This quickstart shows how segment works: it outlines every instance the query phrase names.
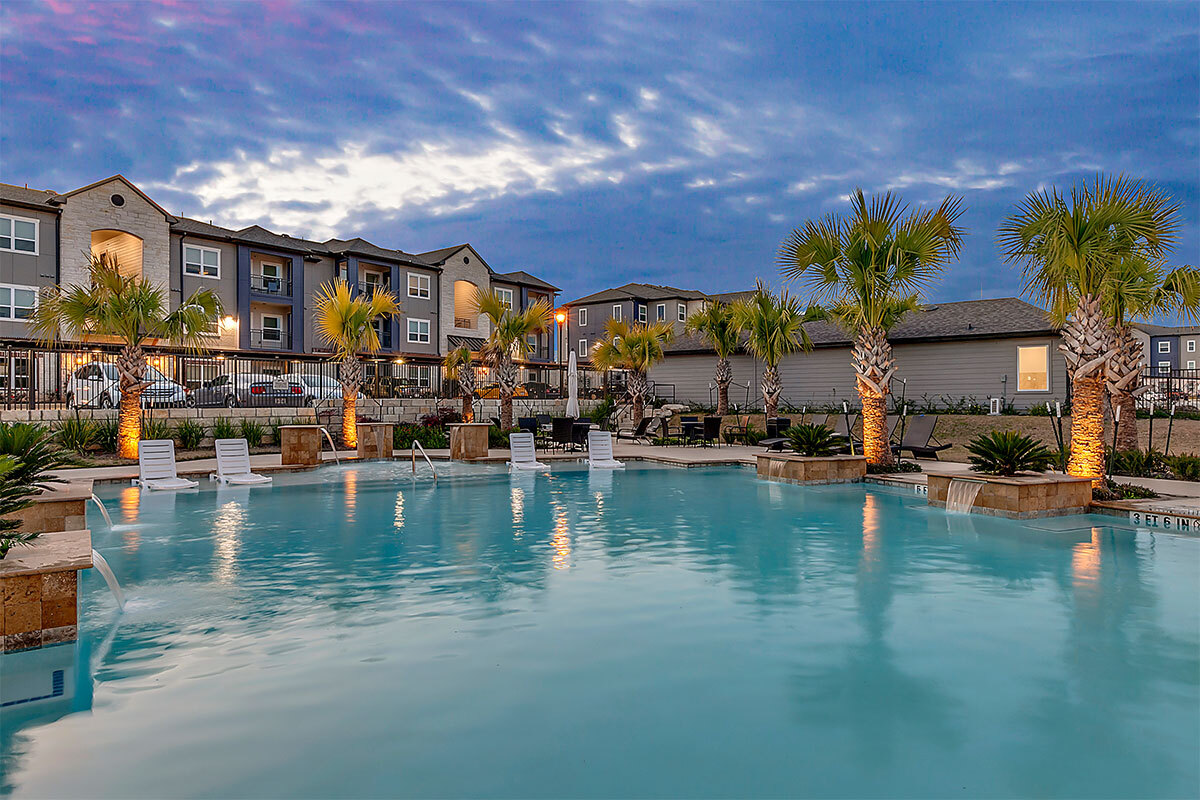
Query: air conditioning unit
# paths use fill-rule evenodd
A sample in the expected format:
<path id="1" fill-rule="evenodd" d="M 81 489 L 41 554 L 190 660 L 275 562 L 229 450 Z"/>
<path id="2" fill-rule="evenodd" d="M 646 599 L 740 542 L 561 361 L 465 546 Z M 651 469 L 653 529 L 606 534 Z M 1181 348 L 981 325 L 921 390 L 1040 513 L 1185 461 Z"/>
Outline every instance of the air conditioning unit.
<path id="1" fill-rule="evenodd" d="M 1003 402 L 1002 398 L 993 397 L 989 399 L 989 415 L 997 416 L 1001 415 Z"/>

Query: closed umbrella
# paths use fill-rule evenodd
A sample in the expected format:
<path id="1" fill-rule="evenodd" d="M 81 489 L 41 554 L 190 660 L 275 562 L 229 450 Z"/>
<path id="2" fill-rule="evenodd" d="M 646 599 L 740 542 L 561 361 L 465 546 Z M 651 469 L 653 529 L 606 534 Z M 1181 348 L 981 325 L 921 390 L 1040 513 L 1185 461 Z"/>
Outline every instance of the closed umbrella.
<path id="1" fill-rule="evenodd" d="M 578 418 L 580 411 L 578 396 L 578 373 L 576 355 L 572 349 L 569 358 L 567 378 L 568 390 L 568 399 L 566 409 L 566 416 L 574 418 Z"/>

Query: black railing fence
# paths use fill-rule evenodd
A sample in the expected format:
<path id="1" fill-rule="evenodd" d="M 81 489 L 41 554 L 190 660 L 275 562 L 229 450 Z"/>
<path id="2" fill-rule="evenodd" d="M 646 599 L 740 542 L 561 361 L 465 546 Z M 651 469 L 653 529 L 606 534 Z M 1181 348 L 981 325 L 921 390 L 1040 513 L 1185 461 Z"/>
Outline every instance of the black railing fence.
<path id="1" fill-rule="evenodd" d="M 149 407 L 212 407 L 327 406 L 341 396 L 339 363 L 327 357 L 291 354 L 194 354 L 152 349 L 148 351 L 147 386 L 142 393 L 142 405 Z M 116 407 L 121 400 L 120 377 L 116 364 L 120 350 L 110 345 L 71 349 L 0 346 L 0 410 Z M 406 398 L 457 399 L 458 382 L 446 379 L 440 363 L 418 363 L 403 358 L 363 357 L 363 394 L 373 399 Z M 531 399 L 555 399 L 565 396 L 567 386 L 565 366 L 519 366 L 516 396 Z M 579 369 L 580 397 L 600 398 L 610 389 L 604 373 Z M 499 388 L 489 367 L 476 367 L 477 398 L 499 398 Z"/>
<path id="2" fill-rule="evenodd" d="M 1152 405 L 1157 409 L 1169 410 L 1171 406 L 1192 409 L 1200 408 L 1200 369 L 1169 369 L 1152 368 L 1143 371 L 1140 379 L 1145 391 L 1140 394 L 1137 402 L 1139 408 L 1148 410 Z"/>

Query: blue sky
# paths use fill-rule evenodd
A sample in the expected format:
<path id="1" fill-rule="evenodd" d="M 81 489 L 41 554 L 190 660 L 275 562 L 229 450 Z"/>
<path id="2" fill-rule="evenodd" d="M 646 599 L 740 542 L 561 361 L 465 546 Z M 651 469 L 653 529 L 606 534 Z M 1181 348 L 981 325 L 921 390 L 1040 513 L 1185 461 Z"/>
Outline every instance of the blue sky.
<path id="1" fill-rule="evenodd" d="M 1087 4 L 630 4 L 82 3 L 9 1 L 0 6 L 0 180 L 63 191 L 121 171 L 174 212 L 237 227 L 253 223 L 313 238 L 360 235 L 379 244 L 417 252 L 469 240 L 497 270 L 526 269 L 564 288 L 564 300 L 632 279 L 716 291 L 745 288 L 758 276 L 778 283 L 773 254 L 792 225 L 845 208 L 849 190 L 895 191 L 912 204 L 935 203 L 950 191 L 964 196 L 970 239 L 932 300 L 1011 295 L 1019 290 L 1018 273 L 998 259 L 993 231 L 1008 209 L 1027 192 L 1048 185 L 1064 186 L 1100 171 L 1140 176 L 1170 191 L 1184 206 L 1177 263 L 1200 263 L 1200 4 Z"/>

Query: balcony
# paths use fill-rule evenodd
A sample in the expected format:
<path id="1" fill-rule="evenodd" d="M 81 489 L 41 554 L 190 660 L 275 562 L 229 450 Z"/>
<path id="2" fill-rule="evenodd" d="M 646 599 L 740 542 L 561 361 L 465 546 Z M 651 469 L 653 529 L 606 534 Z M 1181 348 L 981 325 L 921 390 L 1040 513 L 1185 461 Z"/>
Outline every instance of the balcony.
<path id="1" fill-rule="evenodd" d="M 357 287 L 359 293 L 368 297 L 372 296 L 377 292 L 386 292 L 391 290 L 390 284 L 386 283 L 358 282 Z"/>
<path id="2" fill-rule="evenodd" d="M 292 346 L 290 332 L 269 328 L 267 329 L 251 329 L 250 334 L 250 347 L 255 349 L 268 350 L 290 350 Z"/>
<path id="3" fill-rule="evenodd" d="M 252 274 L 250 278 L 251 291 L 257 294 L 281 297 L 291 297 L 292 291 L 291 281 L 280 277 Z"/>

